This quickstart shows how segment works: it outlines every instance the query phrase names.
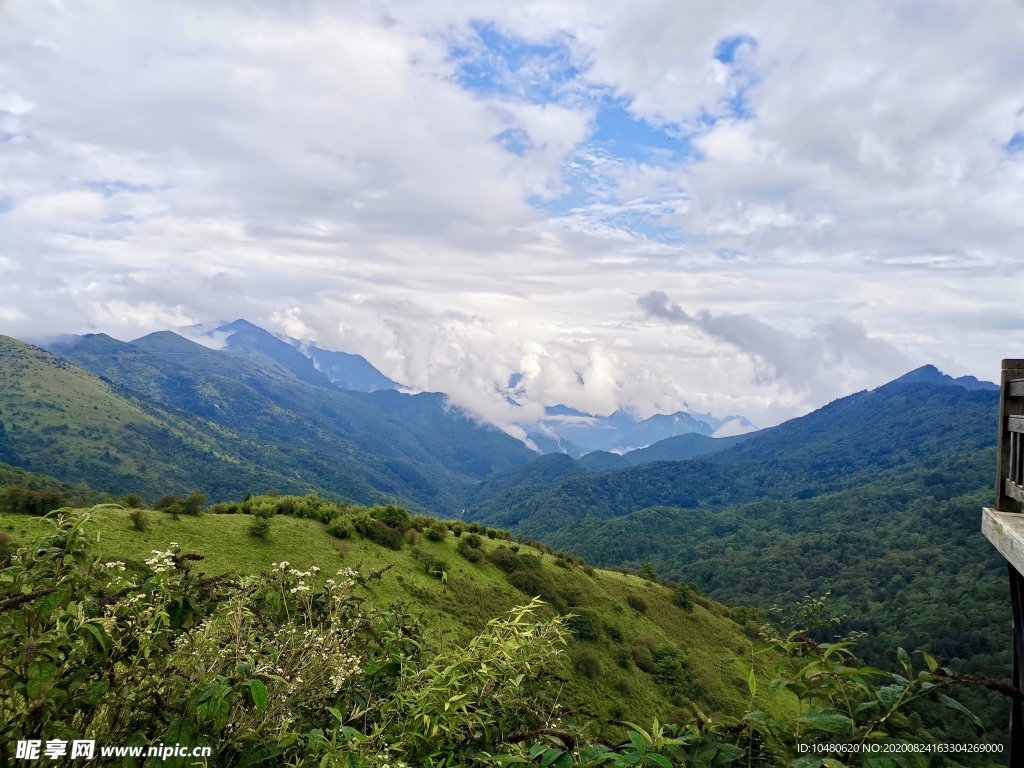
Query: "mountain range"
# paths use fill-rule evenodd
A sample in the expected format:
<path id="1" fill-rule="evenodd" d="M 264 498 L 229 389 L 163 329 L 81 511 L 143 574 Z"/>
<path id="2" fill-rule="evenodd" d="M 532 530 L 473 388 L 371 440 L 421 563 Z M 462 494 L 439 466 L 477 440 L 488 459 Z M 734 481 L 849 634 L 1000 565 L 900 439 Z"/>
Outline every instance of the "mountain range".
<path id="1" fill-rule="evenodd" d="M 629 452 L 564 450 L 540 457 L 520 441 L 454 408 L 438 393 L 411 394 L 388 386 L 365 392 L 340 386 L 341 381 L 373 386 L 368 380 L 325 371 L 301 343 L 277 337 L 243 320 L 216 326 L 207 347 L 166 330 L 126 343 L 102 334 L 60 337 L 46 350 L 0 336 L 0 462 L 54 477 L 65 488 L 78 482 L 115 495 L 136 490 L 148 498 L 200 488 L 215 502 L 270 488 L 297 495 L 313 492 L 366 504 L 399 501 L 413 510 L 479 521 L 553 544 L 600 565 L 639 567 L 648 561 L 659 573 L 694 583 L 715 599 L 768 608 L 830 590 L 848 619 L 845 628 L 869 632 L 868 649 L 894 646 L 937 648 L 960 669 L 999 678 L 1009 657 L 1004 565 L 978 531 L 979 508 L 991 500 L 999 387 L 970 377 L 952 378 L 927 365 L 872 391 L 854 393 L 795 420 L 747 434 L 716 438 L 712 416 L 687 412 L 641 421 L 621 412 L 602 419 L 557 405 L 546 416 L 593 444 L 631 434 L 647 439 L 699 422 L 705 425 Z M 972 706 L 997 722 L 1002 704 L 978 693 Z"/>

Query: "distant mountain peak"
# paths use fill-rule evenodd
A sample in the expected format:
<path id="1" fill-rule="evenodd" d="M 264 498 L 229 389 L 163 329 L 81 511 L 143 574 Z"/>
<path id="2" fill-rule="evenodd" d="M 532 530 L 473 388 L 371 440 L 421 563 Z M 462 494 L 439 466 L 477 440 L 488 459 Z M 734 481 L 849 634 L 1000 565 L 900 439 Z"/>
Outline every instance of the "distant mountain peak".
<path id="1" fill-rule="evenodd" d="M 960 386 L 970 391 L 977 390 L 998 390 L 999 386 L 994 383 L 980 380 L 973 376 L 963 376 L 956 378 L 943 373 L 935 365 L 927 364 L 907 373 L 891 382 L 891 384 L 931 384 L 947 386 Z"/>

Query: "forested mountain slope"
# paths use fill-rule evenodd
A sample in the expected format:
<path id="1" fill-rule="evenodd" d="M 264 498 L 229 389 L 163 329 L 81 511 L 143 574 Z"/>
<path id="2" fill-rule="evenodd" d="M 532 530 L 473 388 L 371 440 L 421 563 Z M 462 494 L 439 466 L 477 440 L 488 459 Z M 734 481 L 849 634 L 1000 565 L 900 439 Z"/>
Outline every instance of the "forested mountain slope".
<path id="1" fill-rule="evenodd" d="M 368 504 L 397 498 L 418 507 L 452 515 L 472 486 L 493 471 L 525 463 L 536 455 L 517 440 L 445 406 L 443 395 L 405 395 L 395 392 L 360 393 L 343 391 L 325 379 L 312 383 L 298 378 L 290 368 L 269 356 L 216 352 L 166 332 L 129 344 L 101 335 L 83 336 L 65 350 L 66 360 L 12 339 L 4 339 L 5 378 L 0 383 L 0 407 L 9 400 L 8 436 L 0 440 L 0 460 L 114 493 L 138 491 L 149 496 L 200 487 L 213 499 L 238 495 L 248 489 L 273 487 L 290 492 L 322 491 Z M 288 344 L 277 342 L 301 358 Z"/>
<path id="2" fill-rule="evenodd" d="M 994 444 L 998 393 L 984 390 L 970 391 L 958 386 L 893 383 L 872 391 L 858 393 L 836 401 L 812 413 L 757 434 L 730 449 L 689 461 L 659 462 L 628 469 L 567 479 L 556 483 L 505 491 L 469 510 L 471 517 L 514 528 L 532 536 L 550 535 L 587 517 L 612 518 L 657 505 L 686 508 L 716 508 L 762 499 L 807 498 L 864 483 L 880 471 L 919 463 L 949 451 L 972 452 Z"/>

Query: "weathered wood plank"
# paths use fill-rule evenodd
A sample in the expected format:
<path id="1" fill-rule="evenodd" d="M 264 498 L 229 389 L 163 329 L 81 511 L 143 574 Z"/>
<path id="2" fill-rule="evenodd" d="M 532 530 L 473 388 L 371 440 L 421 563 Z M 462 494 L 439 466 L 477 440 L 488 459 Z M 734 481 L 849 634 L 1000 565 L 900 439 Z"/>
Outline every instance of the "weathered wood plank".
<path id="1" fill-rule="evenodd" d="M 1024 433 L 1024 415 L 1011 415 L 1007 417 L 1007 429 L 1009 432 Z"/>
<path id="2" fill-rule="evenodd" d="M 1024 397 L 1024 379 L 1012 379 L 1007 384 L 1007 395 L 1013 397 Z"/>
<path id="3" fill-rule="evenodd" d="M 1004 480 L 1004 494 L 1009 497 L 1019 502 L 1024 503 L 1024 487 L 1020 486 L 1009 479 Z"/>
<path id="4" fill-rule="evenodd" d="M 1010 476 L 1011 468 L 1011 432 L 1024 433 L 1024 421 L 1018 429 L 1013 429 L 1009 422 L 1014 417 L 1024 417 L 1024 397 L 1011 396 L 1011 385 L 1015 382 L 1024 382 L 1024 359 L 1003 359 L 1000 379 L 1001 391 L 1000 401 L 997 456 L 996 509 L 1001 511 L 1016 512 L 1024 512 L 1024 503 L 1004 493 L 1004 480 Z M 1020 460 L 1019 451 L 1015 458 Z"/>
<path id="5" fill-rule="evenodd" d="M 996 511 L 989 508 L 983 508 L 981 531 L 985 536 L 1018 572 L 1024 572 L 1024 515 Z"/>

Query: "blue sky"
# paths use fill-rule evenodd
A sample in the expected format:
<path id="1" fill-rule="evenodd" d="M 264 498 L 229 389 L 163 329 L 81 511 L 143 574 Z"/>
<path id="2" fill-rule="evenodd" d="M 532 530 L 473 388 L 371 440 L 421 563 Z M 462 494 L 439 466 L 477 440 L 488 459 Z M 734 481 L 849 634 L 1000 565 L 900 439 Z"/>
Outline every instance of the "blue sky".
<path id="1" fill-rule="evenodd" d="M 679 168 L 699 156 L 690 138 L 713 127 L 717 118 L 705 110 L 698 113 L 690 127 L 645 119 L 632 112 L 630 98 L 586 81 L 584 71 L 574 64 L 571 45 L 564 35 L 540 44 L 500 31 L 494 24 L 471 23 L 472 44 L 462 41 L 451 46 L 449 55 L 456 68 L 456 82 L 482 100 L 516 100 L 539 105 L 551 104 L 587 110 L 591 116 L 588 136 L 566 160 L 560 177 L 568 189 L 553 198 L 534 196 L 528 199 L 532 205 L 555 216 L 564 216 L 591 206 L 603 205 L 602 216 L 611 225 L 638 236 L 678 245 L 685 240 L 685 232 L 677 225 L 664 221 L 651 206 L 626 206 L 602 171 L 606 168 L 639 165 Z M 747 34 L 721 38 L 709 56 L 727 65 L 734 64 L 740 47 L 756 47 L 756 40 Z M 509 151 L 521 156 L 534 146 L 528 132 L 518 125 L 497 133 L 493 140 Z M 746 120 L 751 117 L 744 86 L 726 100 L 724 114 Z"/>

